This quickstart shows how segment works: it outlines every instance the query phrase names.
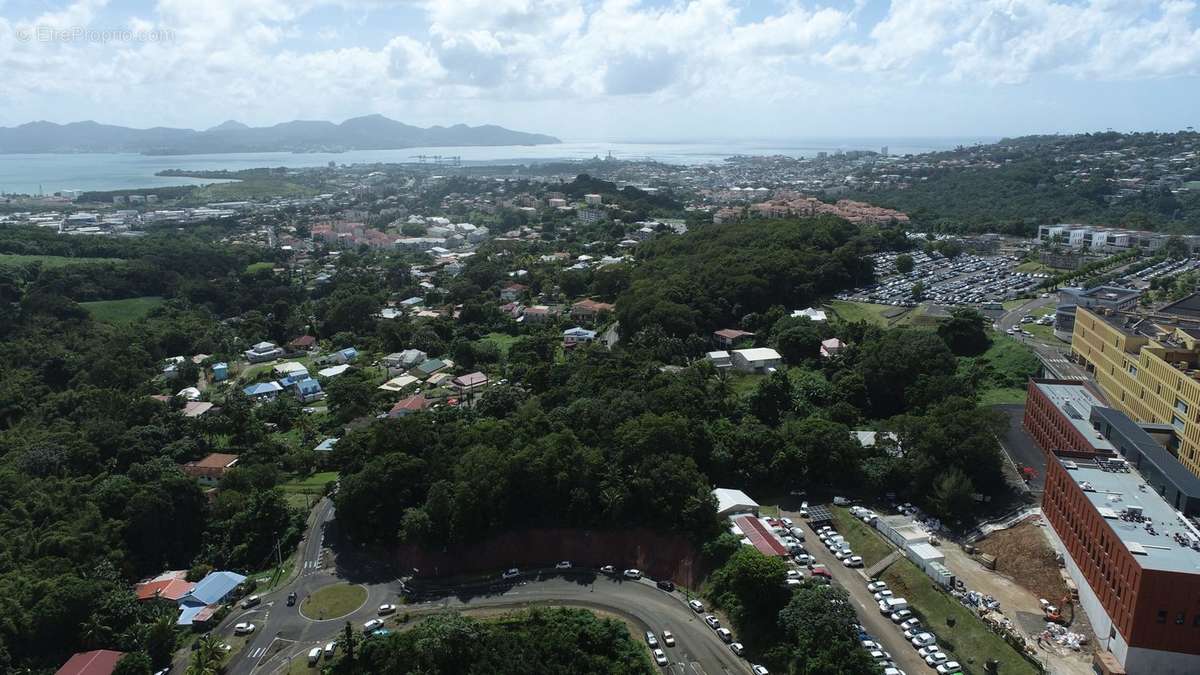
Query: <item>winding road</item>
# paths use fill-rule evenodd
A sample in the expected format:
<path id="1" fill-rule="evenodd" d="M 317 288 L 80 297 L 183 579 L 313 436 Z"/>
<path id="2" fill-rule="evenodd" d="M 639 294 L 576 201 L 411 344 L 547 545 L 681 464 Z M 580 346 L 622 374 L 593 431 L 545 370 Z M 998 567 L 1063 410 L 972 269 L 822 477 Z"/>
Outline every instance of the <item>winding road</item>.
<path id="1" fill-rule="evenodd" d="M 370 561 L 334 560 L 332 551 L 324 545 L 336 524 L 332 502 L 323 498 L 310 515 L 306 536 L 300 545 L 297 575 L 288 583 L 262 596 L 262 604 L 249 610 L 235 609 L 212 633 L 220 639 L 229 642 L 236 622 L 253 622 L 257 628 L 244 647 L 228 664 L 229 675 L 273 674 L 286 671 L 293 660 L 306 661 L 308 651 L 337 638 L 348 620 L 357 631 L 368 619 L 377 618 L 378 605 L 389 602 L 399 604 L 406 587 L 394 572 Z M 499 579 L 470 586 L 441 587 L 428 585 L 407 589 L 418 594 L 399 610 L 414 616 L 447 610 L 516 609 L 537 605 L 583 607 L 618 616 L 640 629 L 634 638 L 641 640 L 641 632 L 670 630 L 676 637 L 676 646 L 664 649 L 671 662 L 663 671 L 683 675 L 750 674 L 750 664 L 736 656 L 688 606 L 683 595 L 660 590 L 648 579 L 633 581 L 580 568 L 569 570 L 529 570 L 516 579 L 500 583 Z M 303 616 L 299 611 L 305 597 L 323 586 L 343 582 L 359 583 L 369 591 L 366 603 L 346 616 L 317 620 Z M 286 600 L 291 591 L 299 596 L 295 606 L 288 606 Z M 185 667 L 188 654 L 182 654 L 175 665 Z"/>

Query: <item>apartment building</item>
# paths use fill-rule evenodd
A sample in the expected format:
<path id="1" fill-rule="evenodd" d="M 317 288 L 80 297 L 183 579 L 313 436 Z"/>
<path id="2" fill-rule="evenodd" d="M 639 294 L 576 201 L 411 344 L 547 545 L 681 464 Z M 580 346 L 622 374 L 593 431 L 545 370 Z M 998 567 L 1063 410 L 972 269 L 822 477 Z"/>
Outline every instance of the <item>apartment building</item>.
<path id="1" fill-rule="evenodd" d="M 1111 228 L 1079 224 L 1039 225 L 1038 239 L 1041 243 L 1057 245 L 1068 249 L 1106 251 L 1117 251 L 1135 249 L 1154 251 L 1164 246 L 1170 237 L 1168 234 Z M 1184 236 L 1183 238 L 1193 250 L 1200 246 L 1200 236 Z"/>
<path id="2" fill-rule="evenodd" d="M 1066 569 L 1078 586 L 1078 605 L 1088 615 L 1101 648 L 1110 652 L 1130 674 L 1180 675 L 1200 672 L 1200 531 L 1170 505 L 1125 460 L 1104 458 L 1073 460 L 1050 455 L 1048 459 L 1042 510 L 1051 527 L 1046 530 L 1056 548 L 1063 553 Z"/>
<path id="3" fill-rule="evenodd" d="M 1194 295 L 1150 313 L 1133 313 L 1078 307 L 1071 343 L 1072 355 L 1092 373 L 1109 403 L 1139 422 L 1169 425 L 1175 433 L 1169 450 L 1193 474 L 1200 475 L 1200 294 Z"/>

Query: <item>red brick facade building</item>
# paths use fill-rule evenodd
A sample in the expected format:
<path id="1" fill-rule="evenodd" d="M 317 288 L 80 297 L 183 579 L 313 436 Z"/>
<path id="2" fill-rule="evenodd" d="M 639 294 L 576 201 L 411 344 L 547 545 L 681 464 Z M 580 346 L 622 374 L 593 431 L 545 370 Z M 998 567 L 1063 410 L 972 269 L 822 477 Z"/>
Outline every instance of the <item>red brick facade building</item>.
<path id="1" fill-rule="evenodd" d="M 1023 426 L 1043 451 L 1065 457 L 1086 458 L 1101 456 L 1113 456 L 1115 452 L 1113 445 L 1090 426 L 1089 417 L 1091 406 L 1104 406 L 1103 402 L 1096 393 L 1078 381 L 1041 379 L 1029 381 Z"/>

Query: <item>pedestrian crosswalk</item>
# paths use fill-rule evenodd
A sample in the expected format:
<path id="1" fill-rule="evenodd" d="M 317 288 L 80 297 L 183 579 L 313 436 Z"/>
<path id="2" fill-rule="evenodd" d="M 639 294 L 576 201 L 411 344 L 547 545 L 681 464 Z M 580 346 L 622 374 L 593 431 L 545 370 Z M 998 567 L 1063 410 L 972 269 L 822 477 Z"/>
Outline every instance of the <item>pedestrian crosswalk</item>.
<path id="1" fill-rule="evenodd" d="M 260 647 L 252 650 L 248 657 L 252 660 L 256 660 L 260 658 L 267 652 L 268 648 L 266 647 Z"/>

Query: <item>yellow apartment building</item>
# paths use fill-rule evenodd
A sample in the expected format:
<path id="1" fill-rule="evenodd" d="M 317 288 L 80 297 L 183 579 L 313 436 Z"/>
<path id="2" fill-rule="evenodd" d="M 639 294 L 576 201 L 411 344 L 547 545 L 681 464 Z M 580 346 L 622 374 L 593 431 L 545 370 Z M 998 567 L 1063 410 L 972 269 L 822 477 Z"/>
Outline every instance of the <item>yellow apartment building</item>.
<path id="1" fill-rule="evenodd" d="M 1110 403 L 1137 421 L 1172 425 L 1177 440 L 1170 449 L 1190 472 L 1200 476 L 1200 294 L 1163 308 L 1152 314 L 1136 314 L 1078 307 L 1071 347 L 1074 356 L 1091 371 Z"/>

